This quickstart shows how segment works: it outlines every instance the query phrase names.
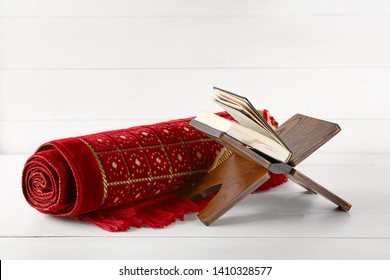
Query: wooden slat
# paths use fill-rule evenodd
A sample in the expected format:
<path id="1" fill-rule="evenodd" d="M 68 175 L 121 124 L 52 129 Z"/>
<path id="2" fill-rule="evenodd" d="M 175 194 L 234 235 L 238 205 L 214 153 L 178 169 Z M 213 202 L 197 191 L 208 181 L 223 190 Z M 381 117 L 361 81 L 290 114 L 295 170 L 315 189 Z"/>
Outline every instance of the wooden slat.
<path id="1" fill-rule="evenodd" d="M 193 215 L 187 216 L 186 221 L 177 223 L 163 230 L 143 228 L 113 235 L 87 223 L 50 217 L 42 214 L 31 208 L 23 199 L 19 185 L 21 169 L 27 156 L 0 156 L 0 167 L 4 186 L 0 200 L 0 225 L 0 258 L 43 259 L 95 259 L 107 258 L 162 259 L 229 259 L 233 258 L 264 259 L 273 258 L 294 259 L 388 259 L 390 250 L 390 225 L 388 217 L 390 213 L 389 203 L 390 191 L 388 187 L 387 172 L 389 165 L 388 156 L 354 154 L 350 156 L 341 154 L 332 156 L 328 154 L 313 159 L 312 164 L 300 166 L 304 172 L 320 182 L 330 186 L 342 195 L 353 201 L 354 207 L 350 213 L 337 211 L 324 199 L 318 196 L 306 194 L 295 184 L 289 183 L 269 191 L 250 196 L 210 227 L 206 227 Z M 356 174 L 366 174 L 366 176 L 356 176 Z M 129 251 L 138 253 L 129 255 Z M 214 249 L 205 253 L 210 247 Z"/>
<path id="2" fill-rule="evenodd" d="M 390 17 L 383 15 L 376 16 L 320 17 L 164 17 L 94 18 L 0 18 L 0 64 L 2 69 L 57 69 L 168 68 L 210 68 L 317 67 L 390 67 L 390 56 L 386 46 L 390 45 Z"/>
<path id="3" fill-rule="evenodd" d="M 2 0 L 0 3 L 0 16 L 38 16 L 42 17 L 47 16 L 134 16 L 197 16 L 201 15 L 216 16 L 257 16 L 282 15 L 280 16 L 293 15 L 343 15 L 366 14 L 390 14 L 390 9 L 386 0 L 374 0 L 370 1 L 362 0 L 355 0 L 352 2 L 349 0 L 297 0 L 293 2 L 286 0 L 260 1 L 254 0 L 240 1 L 242 0 L 231 0 L 227 1 L 221 0 L 212 1 L 204 0 L 195 0 L 191 1 L 185 0 L 165 0 L 163 5 L 160 0 L 137 0 L 133 1 L 119 0 L 86 0 L 82 1 L 76 0 L 47 0 L 43 1 L 35 0 Z"/>
<path id="4" fill-rule="evenodd" d="M 119 129 L 138 125 L 158 122 L 164 119 L 136 120 L 109 120 L 105 119 L 101 120 L 97 120 L 47 121 L 43 120 L 39 121 L 0 121 L 0 154 L 5 153 L 30 153 L 36 149 L 42 143 L 50 140 L 94 133 L 108 130 Z M 376 153 L 381 154 L 390 152 L 390 134 L 381 132 L 383 128 L 390 127 L 390 120 L 362 120 L 332 120 L 339 124 L 342 130 L 334 139 L 319 149 L 318 153 Z M 372 135 L 378 135 L 375 139 L 375 144 L 372 143 L 373 139 Z M 188 115 L 175 116 L 178 117 L 183 117 Z M 163 114 L 160 110 L 158 113 Z"/>
<path id="5" fill-rule="evenodd" d="M 230 1 L 146 0 L 127 1 L 123 0 L 0 0 L 0 167 L 2 177 L 0 201 L 0 259 L 149 259 L 390 259 L 390 241 L 388 169 L 390 149 L 390 135 L 386 130 L 390 125 L 390 83 L 389 79 L 390 69 L 390 3 L 385 0 L 320 0 Z M 163 230 L 137 229 L 113 235 L 89 224 L 77 221 L 57 219 L 38 213 L 25 202 L 20 189 L 20 178 L 24 162 L 40 144 L 48 140 L 194 115 L 201 109 L 218 110 L 207 98 L 215 85 L 246 96 L 261 108 L 268 108 L 281 123 L 294 114 L 299 113 L 335 122 L 341 125 L 342 132 L 299 166 L 299 170 L 354 204 L 350 214 L 335 210 L 323 197 L 305 194 L 301 188 L 290 182 L 276 189 L 250 196 L 210 227 L 203 226 L 194 215 Z M 27 153 L 20 156 L 7 156 L 2 153 Z"/>
<path id="6" fill-rule="evenodd" d="M 7 70 L 0 71 L 0 120 L 65 120 L 138 119 L 174 118 L 195 115 L 202 109 L 213 111 L 222 109 L 208 98 L 213 93 L 212 86 L 220 86 L 247 97 L 257 108 L 267 108 L 279 120 L 286 119 L 297 113 L 325 119 L 390 119 L 390 112 L 387 108 L 390 103 L 390 69 L 217 69 L 172 69 L 168 70 L 150 69 L 148 70 L 58 70 L 54 71 L 48 70 Z"/>
<path id="7" fill-rule="evenodd" d="M 285 185 L 266 192 L 250 195 L 210 227 L 206 227 L 193 215 L 187 216 L 186 222 L 179 222 L 163 230 L 144 229 L 133 229 L 128 232 L 116 234 L 116 236 L 143 237 L 199 237 L 203 238 L 210 237 L 217 238 L 221 236 L 229 237 L 268 238 L 276 237 L 287 238 L 297 238 L 301 237 L 316 238 L 390 238 L 389 203 L 390 191 L 388 187 L 387 172 L 390 163 L 380 164 L 383 159 L 375 160 L 377 156 L 371 156 L 374 164 L 355 161 L 355 157 L 349 158 L 345 155 L 333 155 L 332 161 L 325 162 L 319 157 L 312 166 L 299 166 L 301 171 L 350 201 L 354 206 L 349 213 L 335 210 L 335 207 L 323 198 L 317 195 L 306 194 L 300 187 L 290 182 Z M 27 236 L 50 236 L 54 237 L 63 236 L 98 236 L 103 237 L 112 235 L 88 223 L 72 220 L 50 217 L 40 213 L 28 205 L 21 194 L 20 179 L 23 165 L 28 156 L 0 156 L 0 170 L 4 170 L 2 177 L 4 188 L 0 197 L 0 213 L 12 213 L 12 215 L 0 215 L 0 236 L 20 237 Z M 356 174 L 367 174 L 364 176 L 356 176 Z M 363 160 L 365 155 L 359 155 Z"/>
<path id="8" fill-rule="evenodd" d="M 340 132 L 340 128 L 338 124 L 323 120 L 314 118 L 300 114 L 295 114 L 275 130 L 292 154 L 289 163 L 292 166 L 296 166 L 322 146 L 333 137 Z"/>
<path id="9" fill-rule="evenodd" d="M 210 225 L 250 194 L 262 184 L 266 182 L 270 177 L 268 171 L 251 161 L 233 154 L 232 156 L 205 176 L 202 181 L 197 184 L 195 188 L 190 191 L 186 196 L 191 199 L 198 199 L 207 195 L 208 190 L 218 185 L 222 185 L 216 195 L 198 215 L 199 219 L 206 225 Z"/>
<path id="10" fill-rule="evenodd" d="M 390 239 L 345 239 L 323 238 L 316 239 L 298 238 L 195 238 L 120 238 L 111 236 L 103 238 L 84 238 L 80 237 L 70 238 L 63 237 L 53 238 L 0 238 L 0 258 L 5 259 L 87 259 L 95 259 L 152 260 L 170 260 L 174 259 L 205 260 L 230 260 L 234 259 L 251 260 L 281 259 L 286 260 L 318 259 L 323 260 L 386 259 L 390 259 Z M 369 276 L 376 275 L 374 270 Z M 377 275 L 379 277 L 384 275 Z"/>

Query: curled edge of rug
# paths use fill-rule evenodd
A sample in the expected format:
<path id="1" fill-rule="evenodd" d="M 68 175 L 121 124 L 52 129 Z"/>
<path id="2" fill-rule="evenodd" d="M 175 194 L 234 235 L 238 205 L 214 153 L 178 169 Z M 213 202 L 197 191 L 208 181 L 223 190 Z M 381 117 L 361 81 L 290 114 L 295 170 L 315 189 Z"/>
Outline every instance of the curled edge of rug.
<path id="1" fill-rule="evenodd" d="M 214 195 L 195 201 L 191 201 L 180 194 L 192 187 L 210 168 L 221 156 L 223 147 L 189 125 L 191 118 L 187 118 L 154 124 L 104 132 L 94 134 L 51 141 L 41 145 L 25 164 L 22 177 L 22 188 L 25 199 L 32 207 L 45 214 L 60 217 L 70 217 L 90 222 L 110 232 L 125 231 L 133 227 L 162 228 L 178 220 L 184 220 L 184 214 L 201 211 Z M 287 181 L 284 175 L 271 174 L 271 178 L 257 189 L 256 192 L 270 189 Z M 266 120 L 276 128 L 278 124 L 266 109 L 261 112 Z M 226 112 L 221 112 L 221 116 L 232 119 Z"/>

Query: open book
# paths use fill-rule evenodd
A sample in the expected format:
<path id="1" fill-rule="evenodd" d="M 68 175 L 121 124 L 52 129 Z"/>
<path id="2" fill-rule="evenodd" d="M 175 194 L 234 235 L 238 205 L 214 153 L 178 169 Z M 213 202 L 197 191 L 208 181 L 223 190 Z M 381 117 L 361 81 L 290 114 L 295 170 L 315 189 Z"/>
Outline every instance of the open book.
<path id="1" fill-rule="evenodd" d="M 197 123 L 217 131 L 221 133 L 225 133 L 231 137 L 239 141 L 260 154 L 270 157 L 281 162 L 288 162 L 292 154 L 270 125 L 264 119 L 261 115 L 246 98 L 226 91 L 218 88 L 214 88 L 215 92 L 213 99 L 233 117 L 237 122 L 231 121 L 209 112 L 201 112 L 195 119 L 191 121 L 191 124 L 198 128 Z"/>

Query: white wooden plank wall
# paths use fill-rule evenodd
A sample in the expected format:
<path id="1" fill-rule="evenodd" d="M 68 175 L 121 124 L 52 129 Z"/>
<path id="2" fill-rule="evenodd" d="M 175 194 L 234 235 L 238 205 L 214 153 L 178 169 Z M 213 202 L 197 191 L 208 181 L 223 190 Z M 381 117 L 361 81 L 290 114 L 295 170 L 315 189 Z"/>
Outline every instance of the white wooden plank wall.
<path id="1" fill-rule="evenodd" d="M 338 122 L 344 131 L 320 151 L 328 153 L 390 153 L 390 132 L 390 2 L 383 0 L 300 0 L 296 1 L 280 0 L 240 1 L 140 0 L 136 1 L 110 0 L 0 0 L 0 154 L 31 153 L 43 142 L 53 139 L 195 115 L 201 109 L 219 110 L 208 97 L 214 85 L 248 96 L 258 107 L 268 108 L 281 122 L 297 112 Z"/>

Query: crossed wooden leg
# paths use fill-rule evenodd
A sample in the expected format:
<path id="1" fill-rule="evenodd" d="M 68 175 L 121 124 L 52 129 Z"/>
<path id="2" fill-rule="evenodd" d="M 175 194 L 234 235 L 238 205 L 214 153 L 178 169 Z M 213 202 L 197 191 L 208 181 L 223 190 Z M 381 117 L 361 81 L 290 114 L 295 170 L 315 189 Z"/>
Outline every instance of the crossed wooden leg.
<path id="1" fill-rule="evenodd" d="M 201 197 L 204 197 L 210 193 L 215 191 L 220 188 L 217 194 L 209 203 L 198 215 L 199 219 L 205 224 L 208 225 L 216 220 L 270 178 L 268 170 L 251 161 L 234 154 L 224 162 L 213 170 L 202 179 L 191 192 L 186 195 L 188 198 L 195 200 Z"/>

